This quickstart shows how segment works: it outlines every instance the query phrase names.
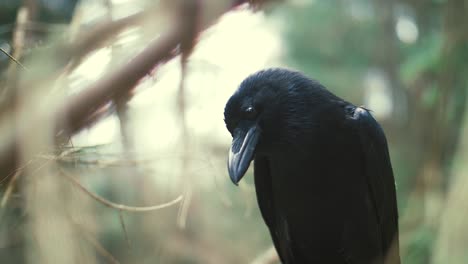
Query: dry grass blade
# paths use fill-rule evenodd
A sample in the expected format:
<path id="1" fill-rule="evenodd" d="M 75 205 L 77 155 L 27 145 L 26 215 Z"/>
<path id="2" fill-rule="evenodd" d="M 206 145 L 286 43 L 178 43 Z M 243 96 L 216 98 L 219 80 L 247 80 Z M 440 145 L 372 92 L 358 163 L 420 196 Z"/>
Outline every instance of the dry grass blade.
<path id="1" fill-rule="evenodd" d="M 23 171 L 21 170 L 17 170 L 10 180 L 8 184 L 8 186 L 3 196 L 0 204 L 1 208 L 4 208 L 8 201 L 14 189 L 15 184 L 17 179 L 21 173 Z"/>

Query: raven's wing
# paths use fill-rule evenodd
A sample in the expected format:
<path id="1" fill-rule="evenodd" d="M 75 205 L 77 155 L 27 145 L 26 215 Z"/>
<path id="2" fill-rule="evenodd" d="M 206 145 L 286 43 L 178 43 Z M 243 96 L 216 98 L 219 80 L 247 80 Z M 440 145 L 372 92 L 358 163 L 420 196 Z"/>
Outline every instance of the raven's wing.
<path id="1" fill-rule="evenodd" d="M 282 236 L 283 227 L 281 223 L 277 223 L 279 219 L 277 217 L 274 206 L 273 201 L 272 184 L 269 164 L 267 159 L 262 157 L 256 157 L 254 161 L 254 179 L 258 204 L 263 218 L 269 229 L 274 245 L 282 263 L 291 263 L 291 256 L 286 252 L 290 252 L 289 246 Z"/>
<path id="2" fill-rule="evenodd" d="M 381 235 L 382 235 L 382 247 L 385 254 L 385 263 L 400 263 L 399 250 L 398 223 L 398 217 L 395 182 L 389 156 L 386 138 L 382 129 L 378 123 L 366 109 L 359 107 L 355 109 L 353 118 L 358 122 L 358 132 L 363 152 L 364 162 L 366 177 L 377 216 Z"/>

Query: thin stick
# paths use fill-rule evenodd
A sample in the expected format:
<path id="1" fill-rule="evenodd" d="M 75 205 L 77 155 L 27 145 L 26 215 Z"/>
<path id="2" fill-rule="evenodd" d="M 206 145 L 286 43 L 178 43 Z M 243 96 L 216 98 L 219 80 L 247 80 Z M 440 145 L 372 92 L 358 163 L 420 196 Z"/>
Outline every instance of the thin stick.
<path id="1" fill-rule="evenodd" d="M 7 51 L 0 47 L 0 51 L 4 53 L 7 56 L 13 61 L 23 68 L 24 70 L 28 70 L 25 66 L 10 54 Z"/>
<path id="2" fill-rule="evenodd" d="M 105 258 L 106 258 L 109 263 L 115 264 L 119 264 L 120 262 L 108 251 L 101 245 L 97 239 L 88 234 L 89 233 L 84 232 L 83 235 L 85 239 L 86 240 L 93 245 L 98 253 Z"/>
<path id="3" fill-rule="evenodd" d="M 185 229 L 188 215 L 188 213 L 192 199 L 193 193 L 192 186 L 191 188 L 190 183 L 185 183 L 187 184 L 186 189 L 184 193 L 184 198 L 182 203 L 180 207 L 179 208 L 178 214 L 177 221 L 178 226 L 182 229 Z"/>
<path id="4" fill-rule="evenodd" d="M 163 209 L 169 207 L 178 203 L 182 200 L 183 196 L 184 195 L 180 195 L 175 199 L 166 203 L 153 206 L 143 207 L 137 207 L 124 205 L 115 203 L 108 200 L 90 191 L 80 183 L 80 182 L 63 170 L 61 170 L 62 172 L 61 174 L 69 180 L 77 187 L 85 193 L 95 200 L 108 207 L 111 208 L 123 211 L 134 212 L 146 212 L 158 210 Z"/>
<path id="5" fill-rule="evenodd" d="M 0 208 L 4 208 L 7 203 L 12 192 L 13 192 L 16 181 L 20 174 L 21 174 L 22 170 L 18 169 L 12 177 L 8 184 L 8 186 L 2 198 L 0 206 L 2 207 Z"/>
<path id="6" fill-rule="evenodd" d="M 128 234 L 124 220 L 123 215 L 123 214 L 122 210 L 119 210 L 119 218 L 122 228 L 124 232 L 125 239 L 127 243 L 128 249 L 131 249 L 131 245 Z"/>

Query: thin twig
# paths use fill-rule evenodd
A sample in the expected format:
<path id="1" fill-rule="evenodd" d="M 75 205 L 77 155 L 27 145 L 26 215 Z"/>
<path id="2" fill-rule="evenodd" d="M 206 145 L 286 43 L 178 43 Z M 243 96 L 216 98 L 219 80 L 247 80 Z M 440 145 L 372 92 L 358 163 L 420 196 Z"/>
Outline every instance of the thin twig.
<path id="1" fill-rule="evenodd" d="M 42 155 L 39 157 L 48 160 L 54 160 L 60 162 L 67 163 L 71 163 L 81 165 L 95 165 L 101 167 L 113 167 L 132 166 L 145 164 L 154 162 L 154 159 L 118 159 L 120 158 L 109 159 L 82 160 L 77 157 L 63 156 L 46 155 Z"/>
<path id="2" fill-rule="evenodd" d="M 188 151 L 190 148 L 190 143 L 186 119 L 186 110 L 185 87 L 185 83 L 187 72 L 187 57 L 186 53 L 182 53 L 181 60 L 181 76 L 179 85 L 178 98 L 179 118 L 180 124 L 182 131 L 182 141 L 184 153 L 182 163 L 182 177 L 186 179 L 184 179 L 184 198 L 179 208 L 177 219 L 177 223 L 179 227 L 183 229 L 185 228 L 188 215 L 188 211 L 192 200 L 192 181 L 191 177 L 187 173 L 190 162 L 188 158 Z"/>
<path id="3" fill-rule="evenodd" d="M 65 151 L 64 154 L 57 155 L 47 154 L 40 154 L 36 156 L 42 159 L 49 160 L 53 160 L 59 162 L 67 163 L 71 163 L 79 165 L 88 166 L 93 165 L 101 167 L 113 167 L 134 166 L 154 163 L 156 160 L 167 159 L 182 159 L 182 154 L 168 155 L 158 156 L 160 155 L 150 156 L 146 155 L 145 158 L 138 158 L 132 159 L 120 158 L 119 154 L 100 154 L 101 159 L 81 159 L 79 154 L 75 154 L 80 150 L 71 150 L 72 149 Z M 193 161 L 208 162 L 206 158 L 200 157 L 190 157 L 190 160 Z M 95 147 L 94 146 L 90 147 L 78 147 L 89 149 Z M 210 167 L 208 164 L 206 167 Z"/>
<path id="4" fill-rule="evenodd" d="M 177 219 L 177 223 L 180 229 L 185 229 L 188 215 L 188 213 L 192 199 L 193 193 L 192 187 L 190 186 L 190 182 L 185 184 L 186 185 L 184 193 L 184 198 L 179 208 Z"/>
<path id="5" fill-rule="evenodd" d="M 146 18 L 150 16 L 154 12 L 154 8 L 151 8 L 114 21 L 104 22 L 95 26 L 92 30 L 81 34 L 70 45 L 62 47 L 67 52 L 63 55 L 70 56 L 63 61 L 67 62 L 71 59 L 73 62 L 71 69 L 78 65 L 81 60 L 85 55 L 98 48 L 104 43 L 124 30 L 124 29 L 142 22 Z"/>
<path id="6" fill-rule="evenodd" d="M 112 202 L 90 191 L 80 183 L 80 182 L 63 170 L 61 170 L 61 175 L 65 176 L 68 179 L 77 187 L 85 193 L 95 200 L 108 207 L 122 211 L 135 212 L 146 212 L 158 210 L 162 209 L 167 208 L 178 203 L 182 200 L 183 196 L 179 195 L 176 199 L 166 203 L 153 206 L 141 207 L 129 206 Z"/>
<path id="7" fill-rule="evenodd" d="M 123 215 L 122 209 L 118 211 L 119 215 L 119 218 L 125 238 L 128 248 L 129 249 L 131 249 L 131 245 L 128 234 L 124 220 Z"/>
<path id="8" fill-rule="evenodd" d="M 16 181 L 20 174 L 21 174 L 22 170 L 18 169 L 9 181 L 8 186 L 3 196 L 0 204 L 1 208 L 4 208 L 7 203 L 12 192 L 13 192 Z"/>
<path id="9" fill-rule="evenodd" d="M 5 50 L 4 49 L 0 47 L 0 51 L 1 51 L 13 61 L 23 68 L 24 70 L 28 70 L 20 61 L 15 58 Z"/>
<path id="10" fill-rule="evenodd" d="M 83 232 L 82 234 L 85 239 L 95 247 L 96 251 L 110 263 L 114 264 L 118 264 L 120 263 L 110 252 L 105 249 L 97 239 L 93 237 L 89 234 L 87 232 Z M 82 227 L 77 224 L 80 228 L 80 229 L 84 229 Z"/>

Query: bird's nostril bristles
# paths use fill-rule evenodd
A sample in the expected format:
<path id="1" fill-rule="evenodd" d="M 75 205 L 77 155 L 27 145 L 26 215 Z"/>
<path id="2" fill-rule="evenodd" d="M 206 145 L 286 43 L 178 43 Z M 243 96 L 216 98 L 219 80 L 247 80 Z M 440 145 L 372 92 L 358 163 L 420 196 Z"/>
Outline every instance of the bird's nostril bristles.
<path id="1" fill-rule="evenodd" d="M 238 153 L 242 147 L 245 136 L 246 133 L 242 131 L 236 131 L 234 134 L 232 145 L 232 149 L 231 147 L 233 153 Z"/>
<path id="2" fill-rule="evenodd" d="M 242 142 L 243 144 L 242 138 L 236 138 L 233 140 L 232 147 L 232 151 L 233 153 L 237 153 L 239 152 L 241 147 L 242 147 Z"/>

